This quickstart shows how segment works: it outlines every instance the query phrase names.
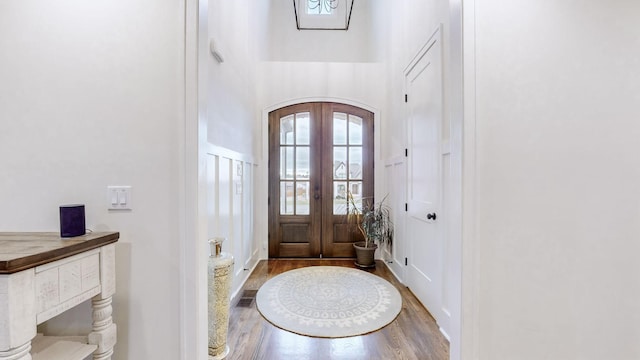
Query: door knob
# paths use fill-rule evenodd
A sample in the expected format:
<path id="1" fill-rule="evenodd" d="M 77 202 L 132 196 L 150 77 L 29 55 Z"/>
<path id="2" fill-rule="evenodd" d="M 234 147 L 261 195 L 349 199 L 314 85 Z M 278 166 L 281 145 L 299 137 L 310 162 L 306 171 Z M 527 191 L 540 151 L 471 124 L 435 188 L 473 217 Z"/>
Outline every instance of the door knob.
<path id="1" fill-rule="evenodd" d="M 436 213 L 430 213 L 428 214 L 427 215 L 427 220 L 436 220 Z"/>

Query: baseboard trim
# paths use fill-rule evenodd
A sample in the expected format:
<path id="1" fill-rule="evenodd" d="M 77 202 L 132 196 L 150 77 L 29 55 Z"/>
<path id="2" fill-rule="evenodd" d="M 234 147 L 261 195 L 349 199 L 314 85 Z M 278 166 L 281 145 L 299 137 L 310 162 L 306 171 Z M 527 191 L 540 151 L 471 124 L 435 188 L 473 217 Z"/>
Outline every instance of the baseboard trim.
<path id="1" fill-rule="evenodd" d="M 259 260 L 255 261 L 251 269 L 246 270 L 246 274 L 236 290 L 232 293 L 230 300 L 232 302 L 234 301 L 240 292 L 243 288 L 246 282 L 261 260 L 267 260 L 265 259 L 257 259 Z"/>
<path id="2" fill-rule="evenodd" d="M 451 342 L 449 334 L 441 327 L 439 327 L 439 330 L 443 336 L 447 339 L 447 341 Z"/>

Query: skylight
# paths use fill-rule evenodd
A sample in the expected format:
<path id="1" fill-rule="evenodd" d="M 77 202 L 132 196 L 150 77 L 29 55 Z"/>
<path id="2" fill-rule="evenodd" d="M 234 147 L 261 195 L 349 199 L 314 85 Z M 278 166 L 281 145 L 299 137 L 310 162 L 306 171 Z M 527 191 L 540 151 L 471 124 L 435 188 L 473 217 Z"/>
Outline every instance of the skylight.
<path id="1" fill-rule="evenodd" d="M 312 15 L 331 15 L 338 6 L 338 0 L 307 0 L 307 14 Z"/>
<path id="2" fill-rule="evenodd" d="M 293 0 L 294 12 L 296 19 L 296 25 L 298 30 L 348 30 L 352 12 L 354 0 Z"/>

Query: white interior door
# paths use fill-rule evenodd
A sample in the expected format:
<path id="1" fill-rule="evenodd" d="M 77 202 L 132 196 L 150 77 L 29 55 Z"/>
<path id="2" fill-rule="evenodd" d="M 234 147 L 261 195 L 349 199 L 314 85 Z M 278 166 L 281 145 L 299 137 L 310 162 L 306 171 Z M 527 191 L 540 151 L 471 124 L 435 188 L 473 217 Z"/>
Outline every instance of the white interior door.
<path id="1" fill-rule="evenodd" d="M 408 207 L 407 226 L 408 251 L 407 262 L 407 285 L 437 320 L 441 313 L 443 287 L 442 282 L 443 242 L 439 224 L 441 220 L 442 183 L 441 172 L 441 144 L 443 119 L 442 70 L 440 30 L 431 39 L 407 69 L 405 76 L 409 110 L 408 125 L 407 192 Z"/>

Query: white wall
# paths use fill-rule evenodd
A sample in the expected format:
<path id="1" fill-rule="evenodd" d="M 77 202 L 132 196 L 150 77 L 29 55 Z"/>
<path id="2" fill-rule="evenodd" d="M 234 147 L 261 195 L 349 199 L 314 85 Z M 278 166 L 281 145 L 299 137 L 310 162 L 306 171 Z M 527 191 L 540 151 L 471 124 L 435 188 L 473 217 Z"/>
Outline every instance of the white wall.
<path id="1" fill-rule="evenodd" d="M 232 294 L 237 292 L 262 254 L 259 240 L 266 240 L 266 233 L 256 232 L 258 226 L 254 220 L 254 212 L 258 204 L 253 177 L 261 168 L 255 157 L 261 149 L 259 138 L 260 129 L 257 125 L 260 112 L 257 106 L 257 59 L 261 37 L 256 35 L 258 26 L 264 19 L 264 15 L 256 10 L 256 6 L 250 0 L 238 1 L 215 0 L 207 2 L 206 24 L 201 24 L 205 39 L 201 43 L 204 74 L 204 103 L 208 145 L 206 157 L 207 189 L 208 198 L 207 203 L 208 237 L 224 237 L 228 239 L 223 245 L 223 250 L 234 255 L 235 261 Z M 210 54 L 208 40 L 213 38 L 225 61 L 220 63 Z M 238 165 L 243 169 L 238 172 Z"/>
<path id="2" fill-rule="evenodd" d="M 475 0 L 475 19 L 468 19 L 465 25 L 475 25 L 476 64 L 467 74 L 476 73 L 476 170 L 477 230 L 471 241 L 478 257 L 478 353 L 480 359 L 640 359 L 640 286 L 639 275 L 640 231 L 640 140 L 640 61 L 640 3 L 629 1 L 513 1 Z"/>
<path id="3" fill-rule="evenodd" d="M 259 68 L 258 86 L 260 90 L 258 99 L 260 107 L 264 109 L 285 102 L 295 99 L 326 97 L 342 98 L 373 107 L 384 102 L 384 97 L 386 93 L 384 78 L 379 75 L 383 68 L 380 63 L 338 63 L 298 62 L 263 62 L 258 64 Z"/>
<path id="4" fill-rule="evenodd" d="M 381 39 L 379 46 L 383 47 L 388 55 L 385 65 L 387 80 L 389 114 L 394 121 L 383 124 L 383 143 L 387 146 L 383 154 L 384 158 L 403 155 L 406 145 L 406 128 L 402 120 L 406 114 L 404 99 L 405 88 L 404 79 L 404 70 L 440 24 L 444 26 L 443 37 L 444 70 L 445 74 L 444 85 L 448 84 L 450 70 L 448 65 L 449 39 L 448 22 L 449 24 L 448 5 L 447 0 L 408 0 L 400 2 L 387 2 L 383 4 L 389 22 L 387 36 Z M 448 103 L 449 99 L 445 96 L 445 129 L 448 124 L 449 114 Z"/>
<path id="5" fill-rule="evenodd" d="M 386 23 L 377 21 L 384 15 L 380 10 L 384 1 L 374 0 L 354 3 L 351 25 L 348 31 L 334 30 L 296 30 L 293 6 L 291 1 L 271 0 L 254 9 L 258 14 L 256 18 L 256 39 L 267 44 L 259 47 L 259 59 L 257 77 L 258 109 L 263 110 L 295 99 L 314 98 L 341 98 L 384 110 L 386 91 L 383 61 L 385 55 L 378 43 L 385 33 Z"/>
<path id="6" fill-rule="evenodd" d="M 118 339 L 114 359 L 179 359 L 178 219 L 178 151 L 182 121 L 182 56 L 184 5 L 173 1 L 90 1 L 60 0 L 55 2 L 7 0 L 0 2 L 0 184 L 0 231 L 59 231 L 58 205 L 70 203 L 85 203 L 87 226 L 95 231 L 120 231 L 121 237 L 116 247 L 117 289 L 114 301 L 114 319 L 118 326 Z M 134 208 L 129 212 L 108 212 L 106 208 L 106 185 L 132 185 Z M 68 333 L 84 329 L 90 320 L 89 307 L 85 304 L 60 321 L 54 322 L 47 329 Z"/>
<path id="7" fill-rule="evenodd" d="M 199 50 L 206 53 L 206 81 L 207 93 L 205 99 L 207 108 L 208 130 L 208 143 L 245 154 L 256 154 L 260 147 L 254 139 L 259 134 L 255 126 L 259 113 L 256 106 L 256 70 L 259 36 L 255 36 L 256 32 L 257 22 L 261 14 L 254 13 L 252 2 L 248 0 L 236 1 L 213 0 L 209 2 L 207 34 L 203 35 L 214 39 L 224 57 L 224 63 L 218 63 L 209 52 L 208 44 Z"/>

